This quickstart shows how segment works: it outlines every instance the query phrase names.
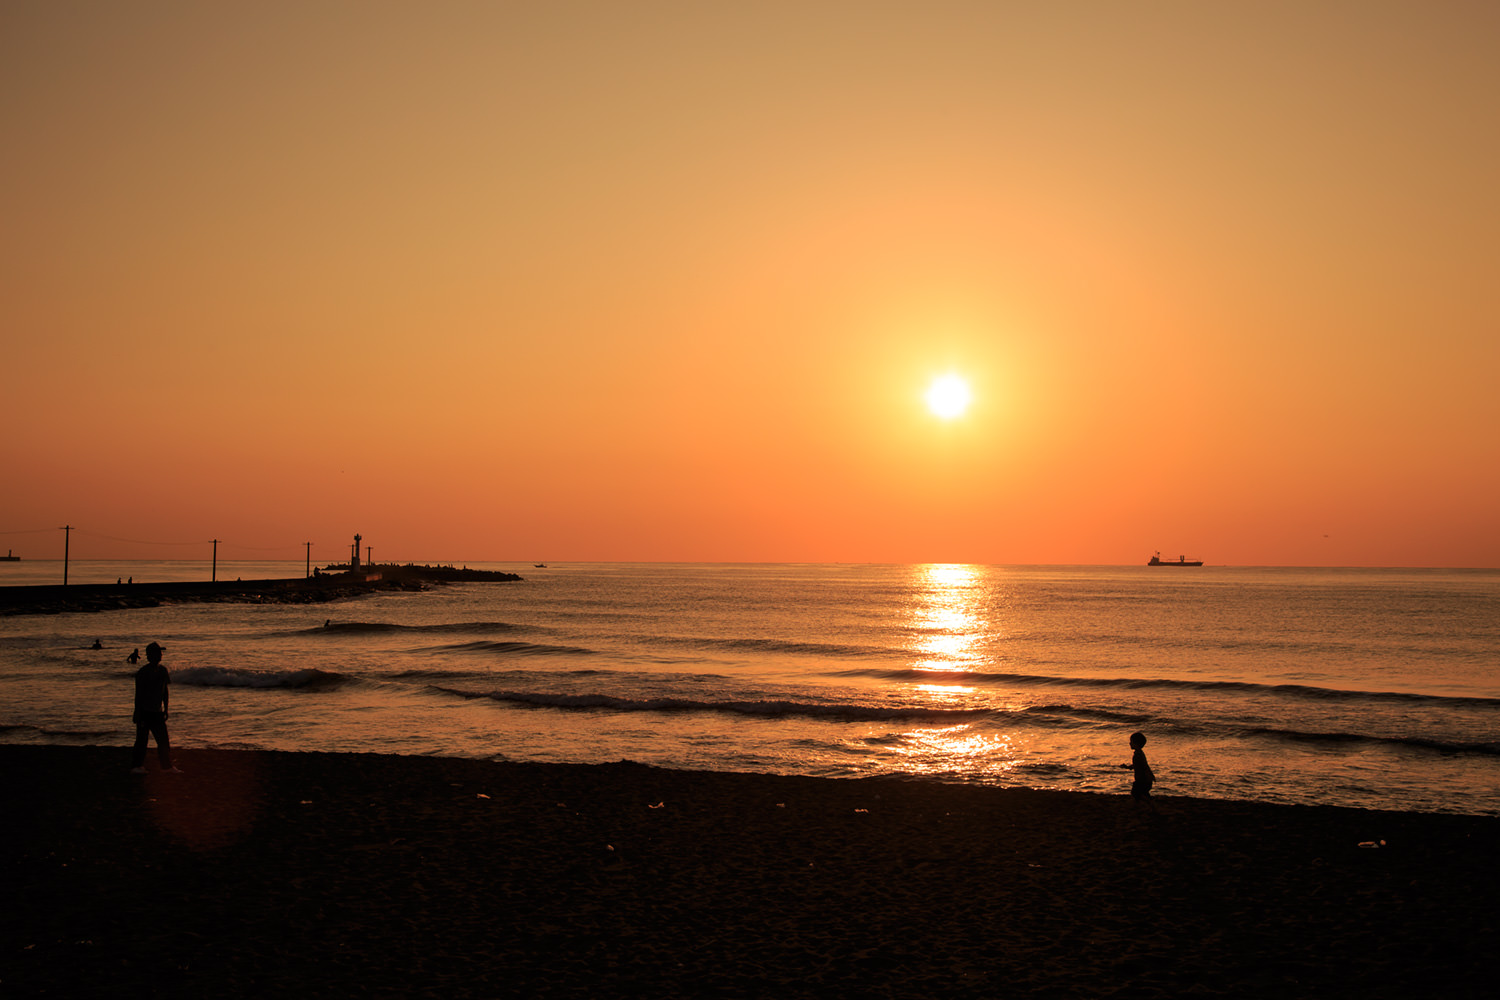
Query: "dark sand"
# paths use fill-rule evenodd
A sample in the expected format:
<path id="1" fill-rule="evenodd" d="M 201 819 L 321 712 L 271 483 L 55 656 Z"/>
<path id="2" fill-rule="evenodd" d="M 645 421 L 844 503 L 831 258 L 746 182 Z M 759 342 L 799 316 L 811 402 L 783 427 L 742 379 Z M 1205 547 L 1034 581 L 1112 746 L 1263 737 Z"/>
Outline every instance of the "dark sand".
<path id="1" fill-rule="evenodd" d="M 379 756 L 216 751 L 179 752 L 180 774 L 127 772 L 128 748 L 2 747 L 4 904 L 0 906 L 0 996 L 627 996 L 827 997 L 1032 996 L 1449 997 L 1493 995 L 1500 968 L 1496 902 L 1500 820 L 1160 798 L 1151 811 L 1122 796 L 959 787 L 883 779 L 848 781 L 662 770 L 636 765 L 567 766 Z"/>

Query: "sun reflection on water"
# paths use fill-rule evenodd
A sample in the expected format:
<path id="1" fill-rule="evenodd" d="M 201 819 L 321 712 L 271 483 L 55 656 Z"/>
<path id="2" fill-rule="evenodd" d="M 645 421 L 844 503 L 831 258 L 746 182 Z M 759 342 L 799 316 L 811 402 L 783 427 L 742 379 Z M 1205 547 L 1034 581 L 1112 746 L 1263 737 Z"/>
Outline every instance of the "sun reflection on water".
<path id="1" fill-rule="evenodd" d="M 970 668 L 984 662 L 978 648 L 991 626 L 983 614 L 980 572 L 973 567 L 953 564 L 933 564 L 919 568 L 914 590 L 912 626 L 917 638 L 916 647 L 921 655 L 913 665 L 918 669 L 954 670 Z"/>
<path id="2" fill-rule="evenodd" d="M 946 702 L 957 704 L 967 704 L 966 700 L 962 696 L 974 694 L 977 690 L 975 687 L 955 684 L 921 683 L 914 685 L 915 690 L 933 696 L 933 700 L 939 704 Z"/>
<path id="3" fill-rule="evenodd" d="M 913 642 L 912 668 L 935 676 L 914 681 L 908 689 L 925 704 L 940 709 L 993 708 L 980 685 L 965 682 L 964 675 L 982 669 L 991 662 L 990 648 L 997 625 L 989 619 L 985 572 L 980 568 L 956 564 L 932 564 L 916 568 L 908 620 Z M 965 723 L 947 726 L 921 726 L 887 736 L 881 743 L 898 755 L 905 773 L 935 776 L 954 774 L 1002 777 L 1019 765 L 1018 750 L 1010 734 Z"/>
<path id="4" fill-rule="evenodd" d="M 1009 734 L 977 732 L 970 724 L 956 726 L 916 728 L 905 732 L 890 747 L 902 760 L 902 772 L 917 775 L 940 776 L 950 774 L 963 774 L 971 779 L 983 775 L 1001 777 L 1014 769 L 1019 762 L 1012 738 Z"/>

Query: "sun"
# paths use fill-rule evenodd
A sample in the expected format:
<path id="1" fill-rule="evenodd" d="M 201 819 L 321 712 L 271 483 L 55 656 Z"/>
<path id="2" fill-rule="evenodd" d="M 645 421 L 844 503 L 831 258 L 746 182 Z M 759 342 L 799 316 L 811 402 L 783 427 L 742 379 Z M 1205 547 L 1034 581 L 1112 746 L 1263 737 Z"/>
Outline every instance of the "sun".
<path id="1" fill-rule="evenodd" d="M 972 401 L 972 395 L 966 381 L 956 374 L 946 374 L 935 379 L 928 390 L 925 397 L 928 406 L 932 413 L 945 420 L 955 419 L 964 413 Z"/>

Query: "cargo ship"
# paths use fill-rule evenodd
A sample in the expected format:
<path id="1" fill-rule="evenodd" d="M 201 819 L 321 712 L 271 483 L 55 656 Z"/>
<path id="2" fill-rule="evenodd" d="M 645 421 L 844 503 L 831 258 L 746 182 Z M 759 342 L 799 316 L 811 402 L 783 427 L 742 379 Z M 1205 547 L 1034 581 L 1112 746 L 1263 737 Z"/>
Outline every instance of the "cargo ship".
<path id="1" fill-rule="evenodd" d="M 1179 556 L 1178 561 L 1162 560 L 1158 551 L 1147 563 L 1148 566 L 1184 566 L 1201 567 L 1204 563 L 1200 560 L 1188 560 L 1183 556 Z"/>

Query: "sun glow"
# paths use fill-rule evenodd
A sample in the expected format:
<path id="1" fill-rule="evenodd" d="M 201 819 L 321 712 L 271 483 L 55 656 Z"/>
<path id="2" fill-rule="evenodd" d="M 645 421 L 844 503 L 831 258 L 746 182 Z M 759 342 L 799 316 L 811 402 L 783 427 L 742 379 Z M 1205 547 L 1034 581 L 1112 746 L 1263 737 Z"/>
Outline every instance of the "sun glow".
<path id="1" fill-rule="evenodd" d="M 972 401 L 972 396 L 967 382 L 957 375 L 949 374 L 936 378 L 926 393 L 925 399 L 932 413 L 945 420 L 955 419 L 964 413 Z"/>

